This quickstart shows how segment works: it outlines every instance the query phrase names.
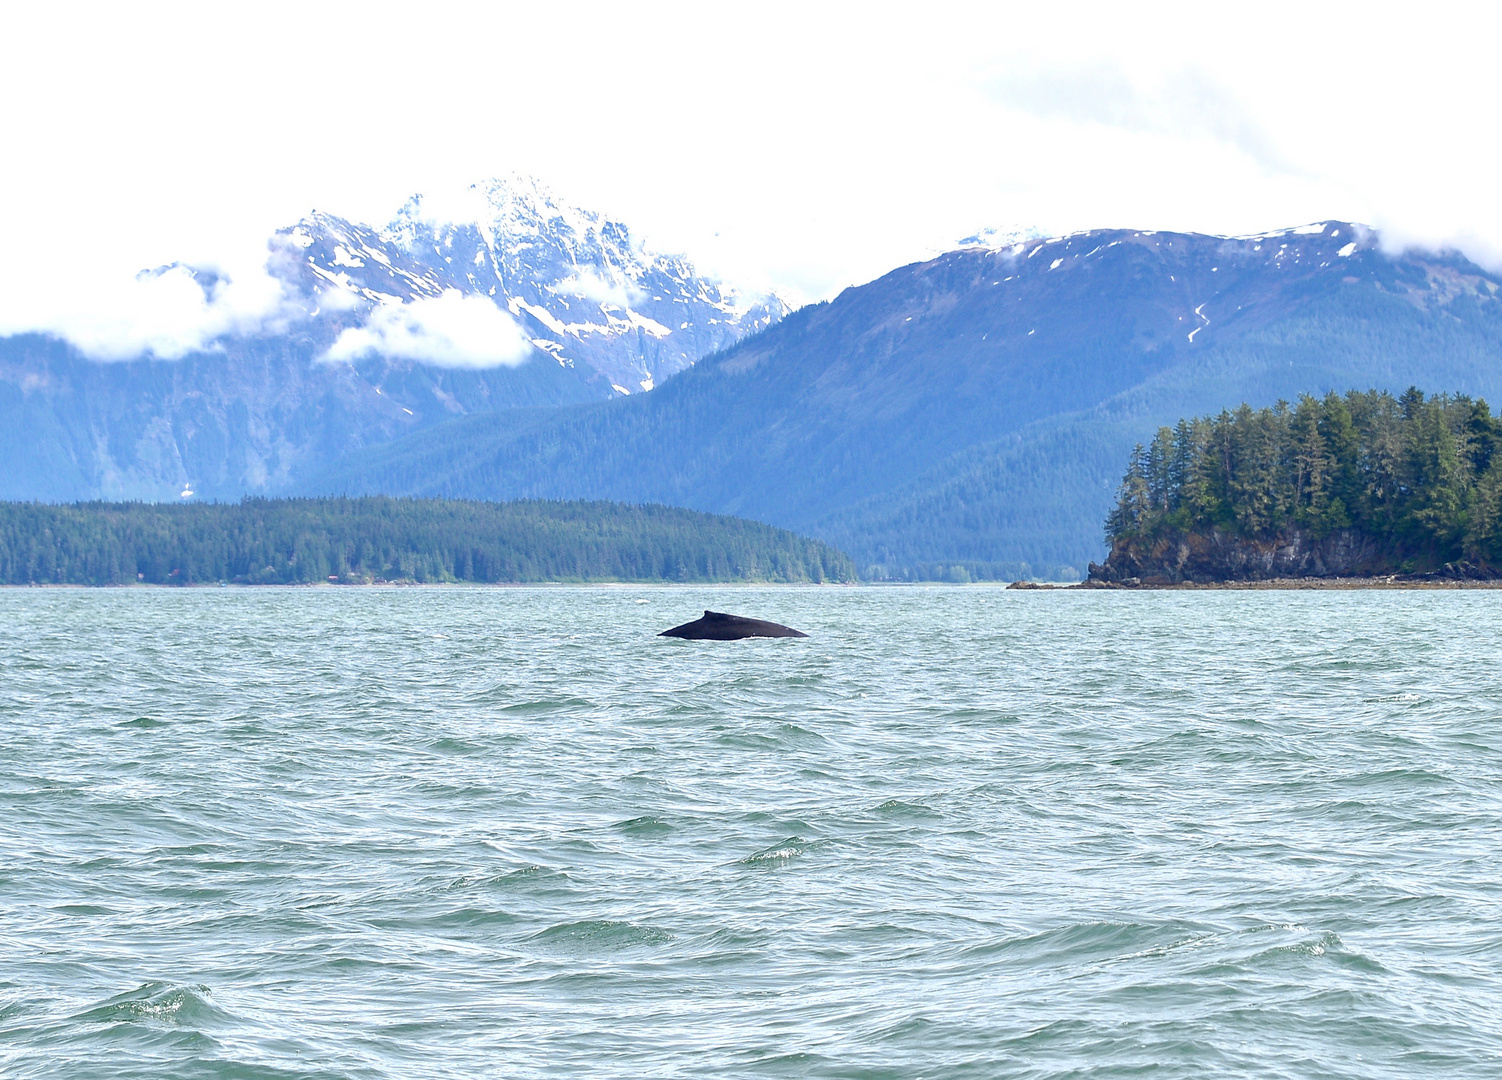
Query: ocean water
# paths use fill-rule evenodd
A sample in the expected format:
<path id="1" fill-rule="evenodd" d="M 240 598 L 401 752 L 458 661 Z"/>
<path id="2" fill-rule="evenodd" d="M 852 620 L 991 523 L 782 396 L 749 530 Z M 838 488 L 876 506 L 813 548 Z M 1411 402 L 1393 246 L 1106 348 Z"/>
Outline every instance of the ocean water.
<path id="1" fill-rule="evenodd" d="M 0 598 L 0 1075 L 11 1078 L 832 1077 L 1093 1077 L 1461 1078 L 1502 1076 L 1502 594 L 1491 592 L 1010 592 L 993 588 L 549 588 L 524 589 L 4 590 Z M 653 636 L 708 607 L 785 621 L 810 639 L 688 643 Z"/>

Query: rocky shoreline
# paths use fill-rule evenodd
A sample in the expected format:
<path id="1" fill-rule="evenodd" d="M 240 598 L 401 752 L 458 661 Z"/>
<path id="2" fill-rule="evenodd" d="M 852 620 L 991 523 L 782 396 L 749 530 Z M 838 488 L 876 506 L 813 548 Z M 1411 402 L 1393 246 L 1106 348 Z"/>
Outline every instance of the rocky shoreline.
<path id="1" fill-rule="evenodd" d="M 1350 591 L 1361 590 L 1423 590 L 1502 589 L 1502 580 L 1436 579 L 1392 575 L 1380 577 L 1279 578 L 1255 580 L 1232 580 L 1213 582 L 1169 582 L 1132 579 L 1120 582 L 1089 580 L 1075 584 L 1050 584 L 1022 581 L 1013 582 L 1006 588 L 1022 590 L 1104 590 L 1157 591 L 1188 590 L 1239 590 L 1243 591 L 1304 590 Z"/>
<path id="2" fill-rule="evenodd" d="M 1300 530 L 1290 530 L 1276 537 L 1249 539 L 1217 530 L 1201 533 L 1169 530 L 1151 538 L 1118 537 L 1104 564 L 1090 563 L 1088 579 L 1074 586 L 1048 586 L 1016 581 L 1011 588 L 1292 590 L 1421 589 L 1502 588 L 1502 569 L 1463 560 L 1439 563 L 1420 552 L 1396 550 L 1354 530 L 1341 530 L 1317 537 Z M 1415 570 L 1426 565 L 1434 569 Z"/>
<path id="3" fill-rule="evenodd" d="M 1488 586 L 1502 582 L 1502 570 L 1462 559 L 1441 562 L 1433 552 L 1403 549 L 1358 530 L 1344 529 L 1320 535 L 1293 528 L 1271 537 L 1246 538 L 1218 529 L 1190 532 L 1169 529 L 1150 537 L 1118 536 L 1104 564 L 1090 563 L 1086 588 L 1395 588 Z"/>

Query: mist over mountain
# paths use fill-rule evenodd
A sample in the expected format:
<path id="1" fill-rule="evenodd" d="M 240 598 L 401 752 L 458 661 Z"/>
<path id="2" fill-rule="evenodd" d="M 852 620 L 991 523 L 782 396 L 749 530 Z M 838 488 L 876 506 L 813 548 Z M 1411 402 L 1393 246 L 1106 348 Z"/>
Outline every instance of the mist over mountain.
<path id="1" fill-rule="evenodd" d="M 1250 238 L 1107 230 L 998 247 L 971 247 L 904 268 L 797 313 L 687 370 L 648 396 L 544 412 L 463 418 L 343 460 L 305 489 L 491 497 L 539 496 L 659 501 L 759 519 L 817 535 L 850 551 L 870 574 L 957 573 L 1076 572 L 1103 554 L 1102 524 L 1132 445 L 1180 417 L 1334 389 L 1425 387 L 1502 398 L 1502 315 L 1498 279 L 1457 254 L 1389 253 L 1361 226 L 1330 222 Z"/>
<path id="2" fill-rule="evenodd" d="M 743 297 L 727 285 L 701 277 L 684 257 L 659 255 L 640 247 L 624 224 L 560 201 L 538 181 L 520 176 L 475 185 L 436 214 L 423 196 L 413 197 L 387 226 L 378 231 L 318 212 L 277 236 L 291 254 L 286 271 L 302 295 L 316 298 L 324 309 L 356 311 L 355 323 L 365 327 L 393 307 L 420 308 L 449 294 L 489 301 L 510 316 L 530 345 L 619 394 L 638 393 L 782 317 L 791 308 L 777 296 Z M 415 316 L 419 336 L 442 333 L 443 322 L 429 328 L 420 309 Z M 485 366 L 484 348 L 454 362 L 464 366 Z M 378 331 L 366 334 L 372 353 L 389 344 Z M 350 353 L 336 344 L 335 355 Z"/>
<path id="3" fill-rule="evenodd" d="M 30 499 L 222 497 L 281 490 L 339 457 L 455 417 L 519 408 L 548 407 L 644 392 L 700 358 L 780 319 L 789 307 L 775 296 L 749 297 L 698 274 L 687 260 L 644 250 L 623 223 L 565 203 L 531 178 L 512 177 L 476 185 L 439 215 L 417 196 L 380 229 L 317 212 L 272 237 L 268 269 L 280 285 L 283 302 L 246 333 L 227 333 L 207 347 L 170 360 L 147 354 L 102 363 L 57 337 L 33 332 L 0 339 L 0 497 Z M 174 264 L 143 272 L 142 279 L 198 290 L 209 303 L 227 287 L 223 274 L 211 268 Z"/>

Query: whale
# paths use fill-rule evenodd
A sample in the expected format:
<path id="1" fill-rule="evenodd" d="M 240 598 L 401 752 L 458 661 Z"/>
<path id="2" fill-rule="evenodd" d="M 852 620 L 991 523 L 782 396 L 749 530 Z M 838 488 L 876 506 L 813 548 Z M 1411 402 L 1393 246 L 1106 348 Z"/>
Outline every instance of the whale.
<path id="1" fill-rule="evenodd" d="M 737 640 L 754 637 L 790 637 L 807 638 L 807 634 L 792 628 L 773 622 L 730 614 L 705 610 L 702 617 L 662 632 L 658 636 L 697 640 Z"/>

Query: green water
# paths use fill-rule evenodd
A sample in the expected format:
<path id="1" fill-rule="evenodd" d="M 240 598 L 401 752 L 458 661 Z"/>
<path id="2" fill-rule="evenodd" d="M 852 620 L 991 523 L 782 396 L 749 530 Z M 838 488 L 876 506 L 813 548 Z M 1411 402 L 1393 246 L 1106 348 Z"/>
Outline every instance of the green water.
<path id="1" fill-rule="evenodd" d="M 1125 1077 L 1452 1078 L 1502 1076 L 1502 596 L 1487 592 L 1215 593 L 1010 592 L 989 588 L 525 589 L 0 590 L 0 1073 L 7 1077 Z M 808 638 L 696 644 L 653 636 L 711 606 L 804 628 Z"/>

